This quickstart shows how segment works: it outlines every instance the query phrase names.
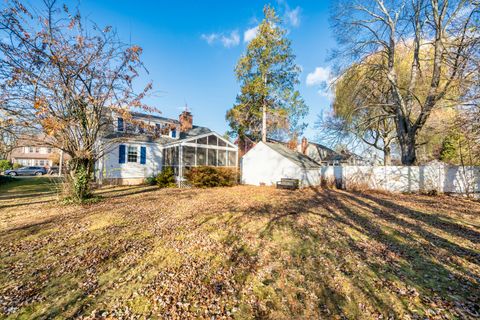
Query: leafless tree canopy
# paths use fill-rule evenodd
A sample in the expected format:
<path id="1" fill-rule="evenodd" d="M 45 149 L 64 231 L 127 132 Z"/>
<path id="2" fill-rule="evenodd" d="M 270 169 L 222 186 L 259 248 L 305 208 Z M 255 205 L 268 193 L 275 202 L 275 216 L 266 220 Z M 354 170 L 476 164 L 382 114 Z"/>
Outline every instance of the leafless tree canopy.
<path id="1" fill-rule="evenodd" d="M 400 147 L 404 164 L 415 164 L 416 158 L 417 136 L 433 110 L 447 103 L 454 105 L 468 105 L 475 99 L 472 88 L 478 85 L 478 52 L 480 47 L 478 17 L 479 19 L 479 1 L 399 0 L 337 0 L 332 18 L 332 24 L 339 46 L 334 55 L 338 64 L 338 73 L 355 63 L 369 63 L 371 68 L 387 79 L 392 100 L 392 104 L 387 110 L 394 118 L 398 143 Z M 407 50 L 408 56 L 401 63 L 408 66 L 409 72 L 405 82 L 398 75 L 399 52 Z M 379 54 L 383 57 L 373 63 L 370 57 Z"/>
<path id="2" fill-rule="evenodd" d="M 128 122 L 130 108 L 151 109 L 141 102 L 150 89 L 150 84 L 141 93 L 136 93 L 133 87 L 133 80 L 138 77 L 143 67 L 140 58 L 142 50 L 139 46 L 126 45 L 120 41 L 114 30 L 110 27 L 101 28 L 92 22 L 82 19 L 78 10 L 73 12 L 65 5 L 61 6 L 54 0 L 44 0 L 43 5 L 37 8 L 26 7 L 22 2 L 13 0 L 6 3 L 0 13 L 0 110 L 5 116 L 6 121 L 30 128 L 44 134 L 46 143 L 63 150 L 71 156 L 73 165 L 81 163 L 89 168 L 103 154 L 108 145 L 97 141 L 109 125 L 109 116 L 113 112 L 122 113 Z"/>

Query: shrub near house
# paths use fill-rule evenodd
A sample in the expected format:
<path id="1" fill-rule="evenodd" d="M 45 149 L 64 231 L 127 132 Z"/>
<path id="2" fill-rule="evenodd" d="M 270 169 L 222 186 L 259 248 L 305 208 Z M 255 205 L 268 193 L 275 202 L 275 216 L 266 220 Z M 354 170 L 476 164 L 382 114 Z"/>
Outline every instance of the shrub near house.
<path id="1" fill-rule="evenodd" d="M 8 160 L 0 160 L 0 173 L 12 168 L 12 165 L 10 161 Z"/>
<path id="2" fill-rule="evenodd" d="M 235 169 L 231 168 L 227 168 L 206 166 L 201 166 L 192 168 L 186 173 L 186 177 L 188 181 L 192 186 L 202 188 L 217 187 L 232 186 L 237 183 L 237 173 Z"/>
<path id="3" fill-rule="evenodd" d="M 157 185 L 161 188 L 169 188 L 174 187 L 176 186 L 176 182 L 174 172 L 172 168 L 170 167 L 165 167 L 163 171 L 159 174 L 157 176 L 155 180 L 156 180 Z"/>

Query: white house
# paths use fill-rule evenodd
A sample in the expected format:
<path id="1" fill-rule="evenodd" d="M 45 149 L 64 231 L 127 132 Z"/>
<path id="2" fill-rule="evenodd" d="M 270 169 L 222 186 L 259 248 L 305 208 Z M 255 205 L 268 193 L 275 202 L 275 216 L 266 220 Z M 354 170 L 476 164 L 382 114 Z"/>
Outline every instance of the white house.
<path id="1" fill-rule="evenodd" d="M 337 152 L 321 144 L 308 141 L 305 137 L 303 137 L 300 144 L 297 147 L 297 151 L 302 153 L 306 155 L 318 163 L 328 166 L 349 165 L 368 165 L 369 163 L 365 159 L 358 155 L 352 152 L 346 151 Z"/>
<path id="2" fill-rule="evenodd" d="M 183 180 L 185 172 L 192 167 L 206 165 L 210 166 L 237 167 L 238 148 L 227 139 L 207 128 L 193 125 L 193 118 L 190 112 L 184 110 L 177 120 L 151 115 L 132 113 L 134 121 L 127 122 L 121 117 L 117 115 L 111 132 L 105 135 L 103 142 L 110 146 L 105 155 L 96 164 L 96 178 L 99 183 L 124 184 L 139 184 L 144 182 L 146 178 L 160 173 L 165 166 L 172 167 L 178 180 Z M 144 129 L 139 123 L 145 124 L 154 129 L 154 133 Z"/>
<path id="3" fill-rule="evenodd" d="M 321 165 L 302 153 L 290 149 L 282 144 L 266 142 L 259 142 L 243 156 L 241 164 L 241 179 L 243 184 L 254 185 L 272 185 L 284 178 L 299 179 L 301 187 L 319 185 L 321 181 Z"/>

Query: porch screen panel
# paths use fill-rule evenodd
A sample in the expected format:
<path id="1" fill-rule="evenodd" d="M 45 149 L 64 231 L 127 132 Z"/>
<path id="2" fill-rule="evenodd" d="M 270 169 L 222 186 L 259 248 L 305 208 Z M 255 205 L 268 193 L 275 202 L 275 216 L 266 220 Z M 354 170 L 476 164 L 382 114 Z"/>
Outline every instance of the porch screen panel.
<path id="1" fill-rule="evenodd" d="M 216 166 L 217 164 L 217 150 L 213 149 L 208 149 L 208 165 L 211 166 Z"/>
<path id="2" fill-rule="evenodd" d="M 217 146 L 217 137 L 215 135 L 211 135 L 209 136 L 208 137 L 208 145 L 212 145 Z"/>
<path id="3" fill-rule="evenodd" d="M 206 160 L 207 154 L 207 149 L 205 148 L 197 147 L 197 166 L 203 166 L 207 164 Z"/>
<path id="4" fill-rule="evenodd" d="M 218 166 L 226 166 L 227 164 L 227 155 L 225 150 L 218 150 Z"/>
<path id="5" fill-rule="evenodd" d="M 230 151 L 229 149 L 228 154 L 228 166 L 235 166 L 236 164 L 237 152 L 235 151 Z"/>
<path id="6" fill-rule="evenodd" d="M 226 147 L 225 146 L 227 145 L 226 142 L 221 139 L 218 139 L 218 146 Z"/>
<path id="7" fill-rule="evenodd" d="M 173 147 L 175 148 L 171 148 L 173 149 L 173 153 L 172 157 L 173 161 L 173 166 L 178 166 L 179 164 L 179 147 Z"/>
<path id="8" fill-rule="evenodd" d="M 208 142 L 207 137 L 202 137 L 204 138 L 200 138 L 196 140 L 198 144 L 202 144 L 207 145 Z"/>
<path id="9" fill-rule="evenodd" d="M 163 159 L 165 167 L 166 166 L 172 166 L 172 149 L 170 148 L 166 148 L 168 149 L 164 149 L 164 154 Z"/>
<path id="10" fill-rule="evenodd" d="M 184 146 L 186 147 L 183 147 L 183 166 L 194 166 L 195 164 L 195 147 L 188 146 Z"/>

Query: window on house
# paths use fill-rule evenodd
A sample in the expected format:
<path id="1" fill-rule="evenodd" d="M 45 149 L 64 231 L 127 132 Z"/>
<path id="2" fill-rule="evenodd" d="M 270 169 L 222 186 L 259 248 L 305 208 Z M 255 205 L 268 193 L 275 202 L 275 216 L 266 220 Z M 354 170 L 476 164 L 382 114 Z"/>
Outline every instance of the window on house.
<path id="1" fill-rule="evenodd" d="M 33 147 L 29 147 L 29 153 L 33 153 L 34 151 Z"/>
<path id="2" fill-rule="evenodd" d="M 39 163 L 40 166 L 44 166 L 45 165 L 45 161 L 44 160 L 40 160 Z"/>
<path id="3" fill-rule="evenodd" d="M 117 131 L 121 132 L 124 131 L 124 122 L 123 118 L 119 117 L 118 119 L 117 117 Z"/>
<path id="4" fill-rule="evenodd" d="M 171 136 L 172 138 L 176 138 L 176 133 L 177 135 L 176 130 L 177 129 L 173 129 L 171 132 Z"/>
<path id="5" fill-rule="evenodd" d="M 52 148 L 47 148 L 47 153 L 52 153 Z"/>
<path id="6" fill-rule="evenodd" d="M 128 156 L 127 158 L 128 162 L 137 162 L 138 155 L 138 151 L 136 146 L 129 146 L 128 149 Z"/>
<path id="7" fill-rule="evenodd" d="M 36 147 L 35 150 L 36 153 L 39 153 L 40 152 L 40 148 L 38 147 Z"/>

